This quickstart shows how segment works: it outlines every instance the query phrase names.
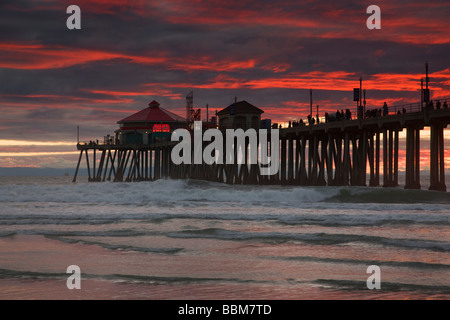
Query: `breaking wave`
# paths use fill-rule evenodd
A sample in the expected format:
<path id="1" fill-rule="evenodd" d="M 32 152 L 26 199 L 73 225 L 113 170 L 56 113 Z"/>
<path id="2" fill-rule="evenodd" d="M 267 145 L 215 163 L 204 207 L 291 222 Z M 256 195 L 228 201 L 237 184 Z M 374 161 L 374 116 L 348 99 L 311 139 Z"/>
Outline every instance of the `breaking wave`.
<path id="1" fill-rule="evenodd" d="M 394 188 L 335 187 L 268 186 L 254 186 L 232 185 L 202 181 L 190 180 L 160 180 L 152 182 L 130 183 L 79 183 L 60 185 L 25 184 L 17 185 L 0 185 L 0 202 L 70 203 L 91 204 L 104 204 L 143 205 L 151 203 L 170 203 L 191 201 L 196 202 L 216 202 L 259 203 L 264 204 L 277 203 L 316 203 L 320 202 L 335 203 L 384 203 L 407 204 L 421 203 L 432 204 L 450 204 L 450 194 L 423 190 L 406 190 Z"/>

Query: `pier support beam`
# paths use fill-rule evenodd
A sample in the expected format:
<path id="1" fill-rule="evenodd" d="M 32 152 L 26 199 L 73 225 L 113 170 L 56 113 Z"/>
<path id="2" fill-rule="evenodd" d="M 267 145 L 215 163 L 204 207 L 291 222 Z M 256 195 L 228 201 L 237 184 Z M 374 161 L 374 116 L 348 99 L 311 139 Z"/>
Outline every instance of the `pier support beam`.
<path id="1" fill-rule="evenodd" d="M 420 189 L 420 128 L 408 127 L 407 129 L 406 140 L 406 150 L 405 183 L 405 189 Z"/>
<path id="2" fill-rule="evenodd" d="M 398 160 L 399 152 L 398 154 L 399 142 L 399 131 L 396 129 L 385 129 L 383 132 L 383 187 L 394 187 L 398 186 Z"/>
<path id="3" fill-rule="evenodd" d="M 378 160 L 375 153 L 376 153 L 375 143 L 374 134 L 371 134 L 369 138 L 368 145 L 368 155 L 369 167 L 370 171 L 369 186 L 373 187 L 374 186 L 378 186 L 378 184 L 376 178 L 376 161 Z"/>
<path id="4" fill-rule="evenodd" d="M 351 170 L 352 164 L 351 166 L 350 147 L 350 142 L 349 133 L 347 132 L 345 133 L 344 144 L 343 167 L 343 184 L 344 186 L 348 186 L 350 181 L 350 176 Z"/>
<path id="5" fill-rule="evenodd" d="M 288 177 L 287 175 L 288 182 L 289 184 L 293 184 L 294 176 L 294 148 L 293 139 L 289 137 L 288 142 Z"/>
<path id="6" fill-rule="evenodd" d="M 281 158 L 280 165 L 281 163 L 280 171 L 281 171 L 280 175 L 280 179 L 282 183 L 286 183 L 287 163 L 286 159 L 287 155 L 286 145 L 287 139 L 283 138 L 284 139 L 280 139 L 281 147 Z"/>
<path id="7" fill-rule="evenodd" d="M 79 169 L 80 163 L 82 158 L 83 152 L 83 150 L 81 150 L 77 164 L 76 170 L 73 178 L 72 182 L 76 182 L 77 177 Z"/>
<path id="8" fill-rule="evenodd" d="M 377 132 L 376 135 L 375 158 L 375 180 L 373 184 L 373 186 L 379 186 L 380 182 L 380 155 L 381 145 L 380 132 Z"/>
<path id="9" fill-rule="evenodd" d="M 430 147 L 430 185 L 429 190 L 446 191 L 445 179 L 444 144 L 444 136 L 443 132 L 444 126 L 436 124 L 431 124 Z"/>

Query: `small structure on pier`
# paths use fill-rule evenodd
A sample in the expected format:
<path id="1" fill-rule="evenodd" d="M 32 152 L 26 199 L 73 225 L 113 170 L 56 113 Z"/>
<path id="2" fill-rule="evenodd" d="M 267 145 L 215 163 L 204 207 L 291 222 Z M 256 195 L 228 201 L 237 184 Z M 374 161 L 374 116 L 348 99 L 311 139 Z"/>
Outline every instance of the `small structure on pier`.
<path id="1" fill-rule="evenodd" d="M 117 122 L 121 127 L 115 131 L 116 139 L 116 143 L 121 145 L 132 144 L 148 144 L 160 142 L 170 141 L 171 133 L 178 128 L 184 128 L 188 125 L 186 119 L 161 107 L 157 101 L 152 101 L 148 107 L 132 115 Z"/>
<path id="2" fill-rule="evenodd" d="M 261 115 L 264 111 L 245 101 L 235 101 L 234 103 L 218 112 L 217 114 L 219 118 L 219 130 L 232 129 L 237 129 L 239 128 L 245 130 L 252 128 L 255 129 L 260 129 Z"/>

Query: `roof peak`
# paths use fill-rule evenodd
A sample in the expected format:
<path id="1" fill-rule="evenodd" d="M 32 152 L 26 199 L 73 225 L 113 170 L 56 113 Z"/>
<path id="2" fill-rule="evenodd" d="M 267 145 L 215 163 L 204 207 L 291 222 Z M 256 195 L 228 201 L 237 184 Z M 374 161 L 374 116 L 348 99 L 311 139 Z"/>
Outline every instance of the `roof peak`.
<path id="1" fill-rule="evenodd" d="M 148 107 L 133 114 L 117 122 L 119 123 L 132 122 L 162 122 L 160 121 L 167 122 L 185 122 L 186 119 L 162 107 L 160 107 L 158 102 L 152 101 Z"/>
<path id="2" fill-rule="evenodd" d="M 161 105 L 156 101 L 154 100 L 148 104 L 150 108 L 151 107 L 158 107 Z"/>
<path id="3" fill-rule="evenodd" d="M 218 112 L 218 115 L 223 115 L 228 114 L 233 115 L 237 113 L 251 113 L 260 114 L 264 113 L 264 111 L 256 107 L 245 100 L 241 100 L 243 101 L 236 101 L 227 107 L 223 109 Z"/>

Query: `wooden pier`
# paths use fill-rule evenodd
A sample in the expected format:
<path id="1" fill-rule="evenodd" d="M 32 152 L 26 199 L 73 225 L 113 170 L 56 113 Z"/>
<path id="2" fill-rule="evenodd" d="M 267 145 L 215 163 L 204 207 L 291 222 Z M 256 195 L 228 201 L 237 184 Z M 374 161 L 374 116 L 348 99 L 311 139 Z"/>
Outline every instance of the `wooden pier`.
<path id="1" fill-rule="evenodd" d="M 420 170 L 421 166 L 420 159 L 421 142 L 420 133 L 426 127 L 430 127 L 430 190 L 446 191 L 445 179 L 444 130 L 450 122 L 450 109 L 429 110 L 422 108 L 419 104 L 401 113 L 391 109 L 390 115 L 350 120 L 344 120 L 279 129 L 280 147 L 279 171 L 275 174 L 270 176 L 261 176 L 259 164 L 188 164 L 174 165 L 171 160 L 172 147 L 179 142 L 169 142 L 143 145 L 89 144 L 78 144 L 77 149 L 81 151 L 73 181 L 76 181 L 80 165 L 84 156 L 90 181 L 152 181 L 165 178 L 180 179 L 199 179 L 234 184 L 270 184 L 316 186 L 374 186 L 394 187 L 399 185 L 399 132 L 406 130 L 406 141 L 404 145 L 406 157 L 405 189 L 421 189 Z"/>

